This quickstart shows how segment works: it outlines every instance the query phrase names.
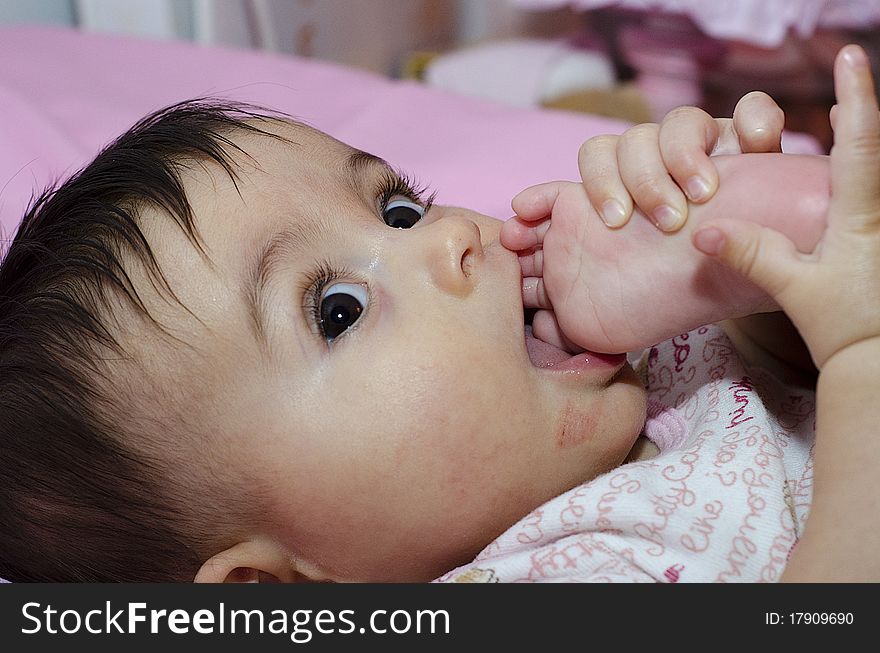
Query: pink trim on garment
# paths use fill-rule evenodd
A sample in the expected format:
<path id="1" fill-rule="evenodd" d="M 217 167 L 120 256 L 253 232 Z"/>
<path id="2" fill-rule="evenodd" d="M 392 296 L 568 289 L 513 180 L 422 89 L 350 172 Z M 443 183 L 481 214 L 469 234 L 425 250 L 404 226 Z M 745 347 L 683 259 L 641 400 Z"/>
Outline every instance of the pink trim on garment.
<path id="1" fill-rule="evenodd" d="M 644 429 L 644 433 L 661 451 L 680 447 L 687 435 L 688 431 L 686 423 L 677 410 L 670 408 L 658 401 L 649 398 L 647 405 L 647 419 Z"/>

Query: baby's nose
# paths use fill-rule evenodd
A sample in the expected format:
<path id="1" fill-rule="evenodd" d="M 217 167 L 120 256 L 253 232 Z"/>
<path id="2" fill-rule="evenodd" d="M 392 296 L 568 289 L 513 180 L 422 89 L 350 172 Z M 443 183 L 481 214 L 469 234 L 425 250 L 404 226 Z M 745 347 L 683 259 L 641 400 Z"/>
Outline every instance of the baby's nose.
<path id="1" fill-rule="evenodd" d="M 484 254 L 479 226 L 470 219 L 460 217 L 450 216 L 437 221 L 425 229 L 425 236 L 429 239 L 428 256 L 428 264 L 431 276 L 436 285 L 443 291 L 456 296 L 464 296 L 473 289 L 475 282 L 474 274 Z"/>

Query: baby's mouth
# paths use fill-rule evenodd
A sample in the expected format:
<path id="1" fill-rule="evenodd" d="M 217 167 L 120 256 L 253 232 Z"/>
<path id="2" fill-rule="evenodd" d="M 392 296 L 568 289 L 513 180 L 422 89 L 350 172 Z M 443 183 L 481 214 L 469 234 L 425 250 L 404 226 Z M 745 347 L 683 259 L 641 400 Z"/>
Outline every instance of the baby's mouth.
<path id="1" fill-rule="evenodd" d="M 535 337 L 531 322 L 535 312 L 534 309 L 525 309 L 524 314 L 524 332 L 526 348 L 530 361 L 534 367 L 542 369 L 552 369 L 562 372 L 582 371 L 589 368 L 596 369 L 620 369 L 626 361 L 626 354 L 604 354 L 582 349 L 575 351 L 569 351 Z"/>
<path id="2" fill-rule="evenodd" d="M 572 354 L 568 353 L 556 346 L 538 339 L 533 334 L 531 325 L 525 324 L 525 338 L 526 346 L 529 358 L 533 366 L 540 368 L 551 368 L 558 364 L 571 358 Z"/>
<path id="3" fill-rule="evenodd" d="M 571 358 L 574 352 L 570 353 L 552 344 L 539 339 L 534 336 L 531 322 L 535 313 L 535 309 L 525 309 L 524 313 L 525 331 L 525 342 L 529 358 L 533 366 L 540 368 L 551 368 L 558 364 Z"/>

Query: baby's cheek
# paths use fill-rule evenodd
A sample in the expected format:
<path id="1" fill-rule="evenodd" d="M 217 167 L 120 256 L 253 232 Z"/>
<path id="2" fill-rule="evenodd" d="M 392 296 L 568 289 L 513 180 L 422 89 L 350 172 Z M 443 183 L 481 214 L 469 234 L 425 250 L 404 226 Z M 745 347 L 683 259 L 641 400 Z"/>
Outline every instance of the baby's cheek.
<path id="1" fill-rule="evenodd" d="M 482 388 L 470 386 L 465 382 L 453 385 L 436 387 L 429 398 L 413 408 L 406 417 L 407 435 L 399 439 L 395 453 L 395 463 L 401 469 L 415 469 L 420 473 L 422 482 L 437 484 L 458 494 L 470 493 L 501 453 L 501 437 L 504 426 L 495 423 L 495 416 L 485 408 L 491 406 L 494 398 Z"/>
<path id="2" fill-rule="evenodd" d="M 597 430 L 602 421 L 604 409 L 604 404 L 600 403 L 586 408 L 576 406 L 573 402 L 569 402 L 564 409 L 560 418 L 556 433 L 556 446 L 561 449 L 574 448 L 586 444 L 597 434 Z"/>

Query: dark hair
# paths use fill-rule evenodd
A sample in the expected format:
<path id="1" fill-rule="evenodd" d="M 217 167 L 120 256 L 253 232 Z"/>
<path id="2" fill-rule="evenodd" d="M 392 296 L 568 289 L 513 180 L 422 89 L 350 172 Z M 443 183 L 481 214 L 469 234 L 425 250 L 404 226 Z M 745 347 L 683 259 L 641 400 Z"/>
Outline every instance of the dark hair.
<path id="1" fill-rule="evenodd" d="M 139 209 L 150 206 L 166 212 L 201 251 L 200 239 L 179 173 L 189 164 L 217 163 L 236 183 L 236 171 L 229 151 L 243 152 L 228 137 L 241 130 L 274 136 L 256 125 L 269 115 L 251 106 L 200 99 L 174 105 L 147 116 L 107 147 L 93 161 L 62 184 L 33 199 L 0 267 L 0 465 L 0 576 L 14 581 L 191 581 L 204 559 L 204 540 L 190 533 L 196 521 L 187 504 L 193 500 L 171 477 L 164 451 L 148 456 L 149 447 L 126 444 L 136 421 L 129 420 L 129 407 L 112 374 L 112 361 L 128 357 L 113 330 L 120 328 L 120 306 L 127 306 L 157 327 L 130 278 L 126 261 L 140 263 L 157 289 L 176 300 L 139 225 Z M 149 441 L 150 433 L 137 434 Z"/>

